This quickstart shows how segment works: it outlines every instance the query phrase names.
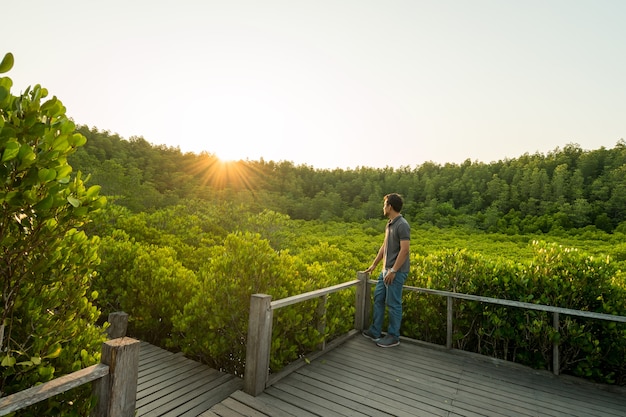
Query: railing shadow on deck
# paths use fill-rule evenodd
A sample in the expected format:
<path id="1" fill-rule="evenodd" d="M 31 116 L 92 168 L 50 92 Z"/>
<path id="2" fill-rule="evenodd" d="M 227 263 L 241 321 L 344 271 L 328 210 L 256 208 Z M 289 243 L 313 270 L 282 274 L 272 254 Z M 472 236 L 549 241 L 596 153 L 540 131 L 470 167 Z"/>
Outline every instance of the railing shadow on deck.
<path id="1" fill-rule="evenodd" d="M 295 369 L 304 365 L 304 361 L 297 361 L 278 374 L 269 376 L 269 368 L 272 330 L 273 312 L 282 307 L 321 297 L 326 298 L 329 294 L 356 286 L 354 330 L 328 344 L 323 343 L 319 351 L 307 356 L 312 359 L 322 354 L 327 349 L 342 343 L 345 339 L 364 329 L 365 321 L 369 316 L 371 307 L 371 285 L 377 282 L 370 279 L 369 273 L 357 272 L 357 279 L 326 288 L 274 301 L 266 294 L 253 294 L 251 297 L 244 381 L 244 391 L 248 394 L 257 396 L 278 380 Z M 404 290 L 447 297 L 447 320 L 446 349 L 452 349 L 453 335 L 454 299 L 460 299 L 539 311 L 549 312 L 553 313 L 553 327 L 558 333 L 560 314 L 564 315 L 626 323 L 626 316 L 622 316 L 591 312 L 516 301 L 479 296 L 461 293 L 414 287 L 404 285 Z M 553 373 L 559 376 L 559 339 L 555 339 L 553 346 Z M 325 301 L 317 312 L 320 317 L 325 314 Z M 319 331 L 324 334 L 323 328 Z"/>
<path id="2" fill-rule="evenodd" d="M 92 393 L 97 399 L 96 407 L 91 412 L 91 417 L 131 417 L 135 415 L 140 341 L 125 336 L 128 314 L 121 312 L 109 314 L 109 321 L 111 325 L 107 331 L 110 340 L 104 342 L 102 346 L 101 363 L 52 380 L 8 396 L 0 398 L 0 416 L 4 416 L 85 384 L 92 383 Z"/>

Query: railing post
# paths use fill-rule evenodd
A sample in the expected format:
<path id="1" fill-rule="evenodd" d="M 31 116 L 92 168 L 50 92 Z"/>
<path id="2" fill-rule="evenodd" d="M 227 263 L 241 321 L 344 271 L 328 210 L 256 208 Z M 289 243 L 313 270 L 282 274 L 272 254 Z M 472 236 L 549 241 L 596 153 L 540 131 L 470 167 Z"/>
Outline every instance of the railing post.
<path id="1" fill-rule="evenodd" d="M 453 331 L 453 305 L 454 301 L 451 296 L 447 296 L 447 326 L 446 349 L 452 349 L 452 345 L 453 343 L 452 339 Z"/>
<path id="2" fill-rule="evenodd" d="M 560 362 L 559 345 L 558 338 L 553 341 L 553 373 L 558 376 L 560 372 Z M 558 334 L 559 330 L 559 313 L 554 311 L 553 316 L 553 327 Z"/>
<path id="3" fill-rule="evenodd" d="M 110 325 L 107 329 L 107 335 L 108 339 L 115 339 L 125 337 L 127 332 L 128 320 L 129 315 L 124 312 L 114 312 L 109 314 L 108 319 Z"/>
<path id="4" fill-rule="evenodd" d="M 92 413 L 92 417 L 133 417 L 135 413 L 138 373 L 139 352 L 140 342 L 135 339 L 125 337 L 106 341 L 102 347 L 101 363 L 109 366 L 109 374 L 93 382 L 93 393 L 98 397 L 98 403 Z"/>
<path id="5" fill-rule="evenodd" d="M 360 331 L 364 329 L 369 318 L 370 307 L 371 303 L 371 288 L 368 282 L 370 275 L 369 273 L 359 271 L 356 278 L 360 281 L 356 288 L 355 311 L 355 329 Z"/>
<path id="6" fill-rule="evenodd" d="M 326 331 L 326 309 L 328 297 L 328 293 L 319 298 L 318 305 L 316 311 L 317 325 L 317 329 L 323 339 L 318 345 L 318 350 L 325 350 L 326 343 L 326 339 L 325 335 Z"/>
<path id="7" fill-rule="evenodd" d="M 263 392 L 266 386 L 269 370 L 269 365 L 271 345 L 272 327 L 273 312 L 271 308 L 271 295 L 261 294 L 253 294 L 251 297 L 249 319 L 248 335 L 246 345 L 246 357 L 244 381 L 244 390 L 248 395 L 256 396 Z"/>

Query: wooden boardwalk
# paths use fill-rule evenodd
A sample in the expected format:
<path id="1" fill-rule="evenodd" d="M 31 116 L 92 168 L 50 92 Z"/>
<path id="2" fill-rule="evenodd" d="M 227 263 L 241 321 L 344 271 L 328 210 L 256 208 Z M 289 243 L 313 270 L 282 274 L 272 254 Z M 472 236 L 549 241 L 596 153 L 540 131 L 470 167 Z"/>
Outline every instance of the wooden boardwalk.
<path id="1" fill-rule="evenodd" d="M 226 398 L 232 393 L 242 388 L 244 382 L 239 378 L 225 373 L 219 372 L 206 366 L 186 358 L 181 354 L 175 354 L 149 344 L 142 341 L 140 348 L 138 380 L 136 408 L 136 416 L 156 417 L 161 416 L 177 416 L 196 417 Z"/>
<path id="2" fill-rule="evenodd" d="M 403 342 L 399 347 L 386 349 L 377 347 L 370 341 L 358 335 L 338 348 L 328 352 L 274 384 L 256 398 L 237 392 L 201 416 L 205 417 L 224 416 L 412 416 L 596 416 L 609 417 L 626 416 L 626 390 L 618 389 L 613 392 L 604 391 L 600 386 L 569 377 L 557 377 L 545 371 L 537 371 L 515 364 L 457 351 L 447 351 L 441 348 Z"/>
<path id="3" fill-rule="evenodd" d="M 163 396 L 155 388 L 146 396 L 148 386 L 154 387 L 145 366 L 148 348 L 142 345 L 137 415 L 177 415 L 210 417 L 267 416 L 448 416 L 583 416 L 626 417 L 626 389 L 592 384 L 579 379 L 565 376 L 557 377 L 545 371 L 537 371 L 515 364 L 464 352 L 452 351 L 421 343 L 413 343 L 403 340 L 399 347 L 387 349 L 380 348 L 358 334 L 336 349 L 327 352 L 279 380 L 257 397 L 251 397 L 241 391 L 241 380 L 207 369 L 201 371 L 216 382 L 198 382 L 203 378 L 169 377 L 164 379 L 177 379 L 170 386 L 203 386 L 209 398 L 199 400 L 183 391 L 171 391 L 167 400 L 154 403 Z M 188 361 L 181 356 L 168 354 L 182 364 Z M 186 407 L 187 402 L 205 405 L 192 408 Z M 160 406 L 167 403 L 169 410 L 162 413 Z M 222 388 L 218 380 L 225 384 Z"/>

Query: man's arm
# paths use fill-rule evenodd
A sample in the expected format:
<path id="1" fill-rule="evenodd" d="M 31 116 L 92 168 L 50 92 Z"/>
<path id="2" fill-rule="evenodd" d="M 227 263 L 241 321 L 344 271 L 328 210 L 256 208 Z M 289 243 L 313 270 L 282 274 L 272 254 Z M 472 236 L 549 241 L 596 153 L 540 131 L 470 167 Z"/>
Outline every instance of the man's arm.
<path id="1" fill-rule="evenodd" d="M 364 272 L 371 273 L 376 267 L 383 257 L 384 255 L 384 243 L 380 248 L 378 252 L 376 257 L 370 267 L 365 270 Z"/>
<path id="2" fill-rule="evenodd" d="M 395 271 L 399 270 L 409 256 L 410 244 L 410 240 L 401 240 L 400 243 L 400 250 L 393 267 L 392 269 L 397 270 Z"/>
<path id="3" fill-rule="evenodd" d="M 404 263 L 409 255 L 410 244 L 410 240 L 400 240 L 400 250 L 393 267 L 391 269 L 397 272 Z M 395 272 L 388 272 L 383 279 L 386 284 L 391 284 L 395 278 Z"/>

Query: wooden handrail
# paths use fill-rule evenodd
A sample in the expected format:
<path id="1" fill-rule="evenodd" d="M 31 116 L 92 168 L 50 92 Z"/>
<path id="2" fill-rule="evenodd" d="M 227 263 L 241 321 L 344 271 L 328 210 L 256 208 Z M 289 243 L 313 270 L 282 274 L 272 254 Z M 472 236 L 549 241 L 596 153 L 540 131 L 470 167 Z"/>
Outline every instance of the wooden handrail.
<path id="1" fill-rule="evenodd" d="M 272 302 L 270 295 L 262 294 L 253 294 L 251 300 L 244 381 L 244 391 L 250 395 L 257 396 L 266 388 L 269 374 L 269 360 L 271 341 L 273 310 L 333 293 L 357 285 L 355 324 L 355 329 L 362 330 L 365 325 L 365 319 L 369 316 L 371 292 L 371 285 L 378 281 L 369 279 L 369 273 L 357 272 L 357 279 L 333 286 L 278 300 Z M 553 313 L 552 326 L 558 332 L 560 314 L 580 317 L 618 322 L 626 322 L 626 316 L 606 314 L 511 300 L 479 296 L 468 294 L 408 286 L 404 285 L 405 290 L 447 297 L 447 328 L 446 347 L 452 350 L 454 299 L 460 299 L 547 312 Z M 553 345 L 553 373 L 559 375 L 559 346 L 556 340 Z M 324 309 L 318 309 L 318 314 L 326 313 Z"/>
<path id="2" fill-rule="evenodd" d="M 367 282 L 369 274 L 358 272 L 357 279 L 325 288 L 273 301 L 271 299 L 271 295 L 263 294 L 252 294 L 251 299 L 248 333 L 246 348 L 246 361 L 244 379 L 244 392 L 257 397 L 266 387 L 268 382 L 272 331 L 273 311 L 280 308 L 321 297 L 325 298 L 331 294 L 357 285 L 355 321 L 355 326 L 362 326 L 368 313 L 369 297 Z M 316 310 L 319 319 L 318 324 L 318 331 L 324 335 L 325 327 L 326 302 L 322 302 Z M 318 346 L 322 350 L 326 349 L 325 341 Z"/>
<path id="3" fill-rule="evenodd" d="M 135 412 L 138 373 L 139 341 L 128 337 L 121 337 L 104 342 L 102 346 L 101 363 L 89 367 L 4 397 L 0 398 L 0 416 L 4 416 L 85 384 L 92 383 L 93 387 L 93 392 L 98 399 L 97 407 L 91 412 L 92 417 L 133 417 Z M 114 313 L 123 327 L 123 333 L 125 333 L 126 313 Z M 117 328 L 114 334 L 120 334 L 121 330 Z"/>
<path id="4" fill-rule="evenodd" d="M 453 299 L 460 299 L 526 309 L 531 310 L 549 312 L 553 313 L 552 325 L 554 330 L 558 332 L 560 319 L 560 314 L 595 319 L 626 323 L 626 316 L 615 315 L 585 311 L 539 304 L 502 299 L 438 290 L 407 286 L 403 286 L 405 290 L 443 296 L 447 297 L 447 326 L 446 347 L 452 350 L 453 324 Z M 559 342 L 555 340 L 552 347 L 553 355 L 553 372 L 556 376 L 560 374 L 560 357 Z M 370 285 L 377 281 L 369 280 Z"/>
<path id="5" fill-rule="evenodd" d="M 13 412 L 29 406 L 82 385 L 99 379 L 109 374 L 109 366 L 102 364 L 98 364 L 89 367 L 55 379 L 8 396 L 0 398 L 0 416 L 4 416 Z"/>
<path id="6" fill-rule="evenodd" d="M 404 290 L 419 292 L 460 299 L 482 302 L 507 306 L 523 308 L 532 310 L 543 311 L 581 317 L 619 322 L 626 322 L 626 316 L 613 315 L 609 314 L 592 312 L 552 306 L 505 299 L 500 299 L 488 297 L 438 290 L 422 288 L 418 287 L 404 286 Z M 376 283 L 370 279 L 369 283 Z"/>
<path id="7" fill-rule="evenodd" d="M 344 283 L 321 289 L 285 298 L 271 302 L 270 307 L 274 310 L 291 305 L 326 295 L 354 286 L 359 284 L 360 280 L 356 280 L 350 281 Z"/>

